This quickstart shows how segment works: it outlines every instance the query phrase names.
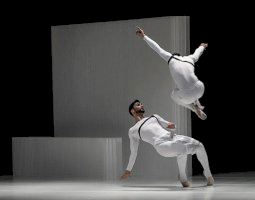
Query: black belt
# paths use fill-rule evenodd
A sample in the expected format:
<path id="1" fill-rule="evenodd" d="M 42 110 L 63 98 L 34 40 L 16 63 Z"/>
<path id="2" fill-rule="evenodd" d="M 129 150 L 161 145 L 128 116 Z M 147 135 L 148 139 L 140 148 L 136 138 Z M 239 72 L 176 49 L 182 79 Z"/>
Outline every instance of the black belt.
<path id="1" fill-rule="evenodd" d="M 140 132 L 141 128 L 145 123 L 147 121 L 151 118 L 153 118 L 153 117 L 157 119 L 158 123 L 162 126 L 157 118 L 157 116 L 156 118 L 153 114 L 152 116 L 146 119 L 140 126 L 138 130 L 139 136 L 141 140 L 142 140 Z"/>
<path id="2" fill-rule="evenodd" d="M 194 66 L 194 64 L 188 61 L 184 61 L 179 59 L 173 56 L 178 55 L 179 56 L 181 55 L 177 53 L 173 53 L 175 54 L 172 54 L 168 61 L 168 65 L 172 58 L 173 58 L 179 61 L 188 63 Z"/>

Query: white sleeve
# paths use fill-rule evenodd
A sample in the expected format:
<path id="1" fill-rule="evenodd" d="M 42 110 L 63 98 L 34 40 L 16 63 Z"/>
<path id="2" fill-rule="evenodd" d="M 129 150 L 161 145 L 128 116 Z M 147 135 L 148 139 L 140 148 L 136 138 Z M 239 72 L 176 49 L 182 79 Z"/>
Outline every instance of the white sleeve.
<path id="1" fill-rule="evenodd" d="M 167 121 L 160 116 L 156 114 L 153 115 L 158 119 L 158 120 L 161 125 L 165 128 L 167 128 L 170 122 L 168 121 Z"/>
<path id="2" fill-rule="evenodd" d="M 150 47 L 155 51 L 156 51 L 167 63 L 169 59 L 172 55 L 172 54 L 168 52 L 163 49 L 154 41 L 147 36 L 145 35 L 143 38 Z"/>
<path id="3" fill-rule="evenodd" d="M 140 142 L 139 139 L 135 138 L 129 133 L 130 143 L 130 151 L 131 151 L 130 153 L 129 162 L 127 166 L 126 170 L 131 171 L 134 165 L 137 155 L 137 154 L 139 143 Z"/>
<path id="4" fill-rule="evenodd" d="M 205 49 L 205 47 L 201 46 L 200 46 L 195 50 L 196 51 L 192 54 L 188 56 L 195 62 L 197 62 L 200 57 Z"/>

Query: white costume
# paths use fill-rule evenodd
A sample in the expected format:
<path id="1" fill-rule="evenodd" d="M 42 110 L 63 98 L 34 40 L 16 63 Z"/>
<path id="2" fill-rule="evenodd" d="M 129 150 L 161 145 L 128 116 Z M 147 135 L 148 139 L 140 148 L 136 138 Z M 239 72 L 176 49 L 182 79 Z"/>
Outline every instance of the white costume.
<path id="1" fill-rule="evenodd" d="M 171 74 L 177 86 L 173 91 L 171 95 L 172 99 L 178 104 L 188 108 L 194 111 L 194 107 L 191 104 L 200 98 L 201 98 L 204 92 L 204 85 L 197 77 L 194 72 L 194 64 L 199 58 L 202 54 L 205 48 L 205 47 L 201 46 L 195 50 L 194 54 L 187 56 L 180 56 L 174 55 L 164 50 L 154 41 L 145 35 L 143 38 L 149 46 L 161 56 L 168 63 Z"/>
<path id="2" fill-rule="evenodd" d="M 161 156 L 168 157 L 177 157 L 178 167 L 179 167 L 180 181 L 187 181 L 186 170 L 187 154 L 196 154 L 198 159 L 202 165 L 204 170 L 204 174 L 206 178 L 212 176 L 210 171 L 209 166 L 207 155 L 203 144 L 196 140 L 192 138 L 187 136 L 179 135 L 173 133 L 165 129 L 168 125 L 170 123 L 158 115 L 155 114 L 150 117 L 143 118 L 143 119 L 137 122 L 134 126 L 129 129 L 130 147 L 131 152 L 128 165 L 126 170 L 131 171 L 135 162 L 137 155 L 138 148 L 140 140 L 144 141 L 151 144 Z"/>

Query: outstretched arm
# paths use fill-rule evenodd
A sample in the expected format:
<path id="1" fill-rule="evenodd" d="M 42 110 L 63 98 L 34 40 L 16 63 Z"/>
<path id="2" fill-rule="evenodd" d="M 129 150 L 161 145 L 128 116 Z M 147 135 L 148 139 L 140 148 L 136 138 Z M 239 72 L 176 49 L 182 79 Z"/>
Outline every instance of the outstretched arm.
<path id="1" fill-rule="evenodd" d="M 137 27 L 137 29 L 136 33 L 139 37 L 143 38 L 150 47 L 155 51 L 167 62 L 171 56 L 172 54 L 168 52 L 163 49 L 154 41 L 147 36 L 141 28 Z"/>
<path id="2" fill-rule="evenodd" d="M 139 144 L 139 139 L 132 137 L 133 136 L 129 134 L 130 142 L 130 150 L 131 152 L 128 165 L 124 173 L 121 177 L 120 179 L 125 179 L 129 177 L 130 175 L 131 177 L 131 171 L 134 165 L 137 155 L 138 148 Z"/>
<path id="3" fill-rule="evenodd" d="M 199 47 L 197 48 L 193 54 L 189 55 L 190 58 L 195 62 L 197 62 L 200 57 L 205 49 L 209 46 L 208 45 L 207 43 L 201 43 Z"/>

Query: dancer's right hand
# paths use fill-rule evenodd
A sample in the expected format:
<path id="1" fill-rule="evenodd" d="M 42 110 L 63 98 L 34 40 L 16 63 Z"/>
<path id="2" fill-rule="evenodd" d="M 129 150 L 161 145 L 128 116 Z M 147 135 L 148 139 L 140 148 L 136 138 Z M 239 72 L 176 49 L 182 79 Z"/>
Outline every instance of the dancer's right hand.
<path id="1" fill-rule="evenodd" d="M 142 38 L 146 35 L 145 34 L 143 30 L 139 27 L 137 27 L 136 34 L 137 35 Z"/>
<path id="2" fill-rule="evenodd" d="M 122 180 L 126 179 L 131 176 L 131 171 L 126 170 L 122 176 L 119 178 Z"/>

